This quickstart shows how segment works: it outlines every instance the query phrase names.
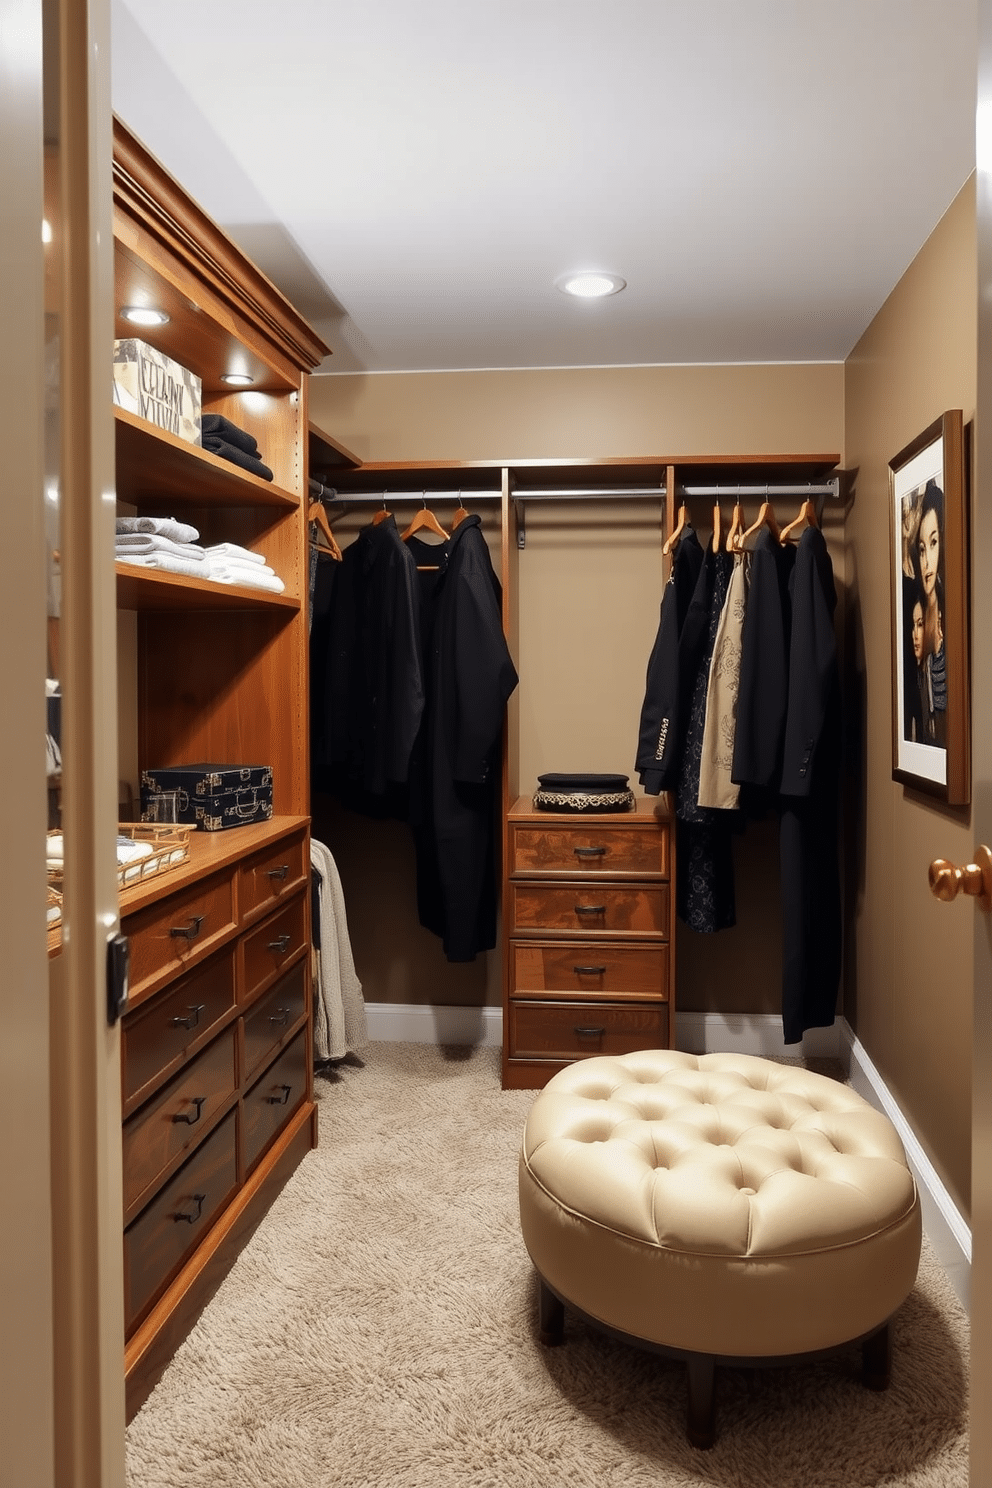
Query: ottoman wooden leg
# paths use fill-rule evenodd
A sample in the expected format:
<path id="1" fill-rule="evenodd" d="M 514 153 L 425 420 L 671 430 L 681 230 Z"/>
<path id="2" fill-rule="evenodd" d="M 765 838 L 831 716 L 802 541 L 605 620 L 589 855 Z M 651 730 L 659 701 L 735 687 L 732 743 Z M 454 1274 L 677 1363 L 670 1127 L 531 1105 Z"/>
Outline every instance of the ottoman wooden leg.
<path id="1" fill-rule="evenodd" d="M 692 1354 L 687 1358 L 688 1386 L 687 1432 L 690 1443 L 695 1447 L 705 1449 L 712 1446 L 715 1439 L 715 1358 L 710 1354 Z"/>
<path id="2" fill-rule="evenodd" d="M 880 1391 L 887 1389 L 890 1383 L 891 1363 L 891 1325 L 888 1321 L 883 1327 L 862 1343 L 862 1377 L 864 1385 L 869 1389 Z"/>
<path id="3" fill-rule="evenodd" d="M 540 1339 L 543 1344 L 553 1346 L 563 1343 L 564 1317 L 564 1308 L 562 1303 L 547 1286 L 543 1279 L 539 1277 L 539 1303 Z"/>

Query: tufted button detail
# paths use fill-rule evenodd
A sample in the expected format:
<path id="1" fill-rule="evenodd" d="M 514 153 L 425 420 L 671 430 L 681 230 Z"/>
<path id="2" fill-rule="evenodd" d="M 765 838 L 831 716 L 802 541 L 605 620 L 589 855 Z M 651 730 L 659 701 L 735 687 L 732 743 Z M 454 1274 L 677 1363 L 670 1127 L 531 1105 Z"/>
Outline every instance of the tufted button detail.
<path id="1" fill-rule="evenodd" d="M 743 1196 L 750 1197 L 756 1196 L 757 1190 L 751 1187 L 743 1187 L 740 1191 Z"/>

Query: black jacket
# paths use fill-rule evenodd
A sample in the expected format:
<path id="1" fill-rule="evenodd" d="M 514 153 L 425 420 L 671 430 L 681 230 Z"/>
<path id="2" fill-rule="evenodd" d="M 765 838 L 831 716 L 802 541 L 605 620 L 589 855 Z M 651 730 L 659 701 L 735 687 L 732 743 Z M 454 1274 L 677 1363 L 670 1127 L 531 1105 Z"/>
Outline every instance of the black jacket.
<path id="1" fill-rule="evenodd" d="M 767 805 L 780 783 L 786 712 L 789 693 L 789 637 L 790 633 L 788 583 L 794 560 L 794 550 L 782 547 L 766 528 L 757 533 L 751 559 L 750 581 L 742 635 L 741 666 L 731 780 L 743 787 L 756 788 L 760 795 L 742 798 L 742 805 Z"/>
<path id="2" fill-rule="evenodd" d="M 684 718 L 693 677 L 680 666 L 680 640 L 703 560 L 703 549 L 693 528 L 686 526 L 677 546 L 661 604 L 658 630 L 648 663 L 635 766 L 646 794 L 653 795 L 674 789 L 677 783 L 685 723 Z"/>

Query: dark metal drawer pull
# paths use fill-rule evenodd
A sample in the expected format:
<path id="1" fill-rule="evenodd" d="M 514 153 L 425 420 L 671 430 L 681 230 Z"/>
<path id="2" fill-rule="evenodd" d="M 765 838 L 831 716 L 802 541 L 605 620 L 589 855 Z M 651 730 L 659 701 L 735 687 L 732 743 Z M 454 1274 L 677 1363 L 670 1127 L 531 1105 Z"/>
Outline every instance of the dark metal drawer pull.
<path id="1" fill-rule="evenodd" d="M 290 934 L 282 934 L 272 941 L 268 943 L 267 948 L 280 954 L 284 954 L 289 946 L 292 938 Z"/>
<path id="2" fill-rule="evenodd" d="M 280 1105 L 287 1105 L 293 1086 L 284 1084 L 274 1088 L 282 1094 L 274 1094 L 267 1097 L 268 1103 Z"/>
<path id="3" fill-rule="evenodd" d="M 283 1007 L 278 1009 L 277 1012 L 269 1017 L 270 1023 L 280 1026 L 286 1026 L 290 1018 L 290 1008 Z"/>
<path id="4" fill-rule="evenodd" d="M 192 1214 L 179 1212 L 173 1215 L 174 1222 L 184 1221 L 192 1225 L 201 1217 L 204 1203 L 207 1195 L 205 1194 L 195 1194 L 191 1196 L 192 1202 L 196 1204 L 196 1212 Z"/>
<path id="5" fill-rule="evenodd" d="M 169 933 L 171 937 L 183 938 L 190 942 L 196 938 L 205 920 L 205 916 L 192 916 L 189 925 L 185 927 L 171 927 Z"/>
<path id="6" fill-rule="evenodd" d="M 606 904 L 600 904 L 598 905 L 575 905 L 575 913 L 581 915 L 595 915 L 606 914 Z"/>
<path id="7" fill-rule="evenodd" d="M 206 1097 L 189 1097 L 190 1102 L 195 1108 L 195 1114 L 183 1113 L 174 1114 L 172 1119 L 174 1123 L 183 1123 L 191 1125 L 196 1124 L 200 1118 L 202 1111 L 202 1107 L 206 1100 Z"/>
<path id="8" fill-rule="evenodd" d="M 574 965 L 573 972 L 579 975 L 601 975 L 605 973 L 607 969 L 606 965 Z"/>
<path id="9" fill-rule="evenodd" d="M 170 1025 L 180 1027 L 190 1030 L 198 1025 L 200 1013 L 205 1010 L 206 1004 L 190 1005 L 186 1015 L 176 1015 L 170 1019 Z"/>
<path id="10" fill-rule="evenodd" d="M 597 857 L 605 855 L 607 851 L 606 846 L 580 846 L 573 849 L 574 854 L 579 857 Z"/>
<path id="11" fill-rule="evenodd" d="M 573 1030 L 576 1035 L 580 1037 L 597 1037 L 602 1036 L 605 1032 L 605 1027 L 597 1026 L 575 1026 Z"/>
<path id="12" fill-rule="evenodd" d="M 288 875 L 289 869 L 289 864 L 282 864 L 267 870 L 267 876 L 271 879 L 277 879 L 281 881 L 285 881 Z"/>

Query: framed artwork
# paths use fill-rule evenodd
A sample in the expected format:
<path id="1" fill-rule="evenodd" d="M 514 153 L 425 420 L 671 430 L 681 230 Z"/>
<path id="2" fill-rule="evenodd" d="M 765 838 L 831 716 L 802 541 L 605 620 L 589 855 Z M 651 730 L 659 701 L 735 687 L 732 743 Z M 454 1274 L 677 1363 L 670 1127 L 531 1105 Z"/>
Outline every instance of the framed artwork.
<path id="1" fill-rule="evenodd" d="M 947 411 L 889 462 L 892 595 L 892 684 L 893 778 L 955 805 L 968 804 L 970 796 L 969 598 L 965 443 L 962 411 Z"/>

